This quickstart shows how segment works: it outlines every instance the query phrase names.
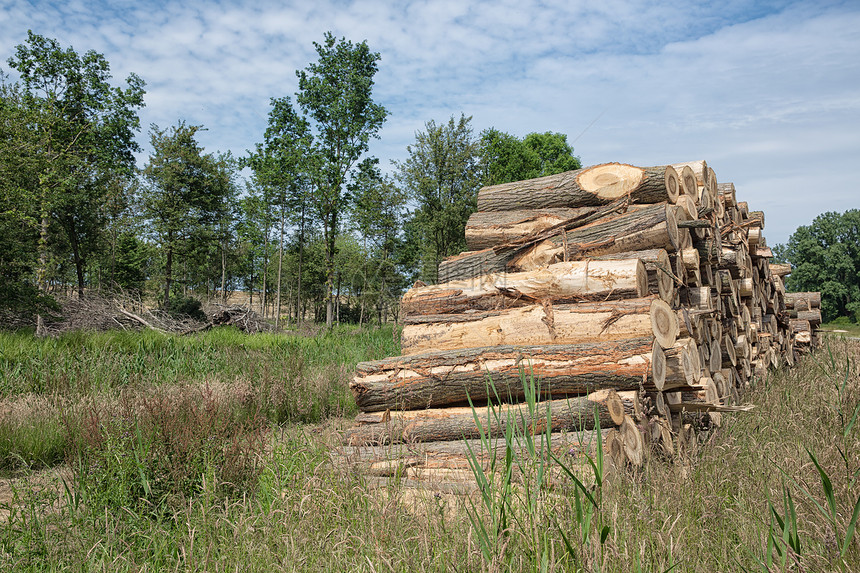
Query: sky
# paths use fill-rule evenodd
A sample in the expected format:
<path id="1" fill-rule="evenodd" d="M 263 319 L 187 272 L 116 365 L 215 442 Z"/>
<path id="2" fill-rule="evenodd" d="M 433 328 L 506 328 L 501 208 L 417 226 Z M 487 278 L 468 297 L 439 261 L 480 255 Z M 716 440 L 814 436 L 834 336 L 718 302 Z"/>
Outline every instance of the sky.
<path id="1" fill-rule="evenodd" d="M 860 0 L 843 1 L 519 0 L 426 0 L 422 1 L 318 0 L 268 2 L 187 0 L 167 2 L 113 0 L 109 2 L 4 0 L 0 8 L 0 68 L 15 79 L 7 61 L 30 29 L 83 53 L 91 49 L 106 55 L 116 86 L 132 72 L 146 81 L 146 107 L 141 110 L 141 165 L 147 160 L 149 125 L 168 127 L 182 121 L 207 128 L 198 138 L 208 151 L 229 151 L 240 157 L 262 140 L 272 97 L 293 96 L 297 90 L 296 71 L 317 60 L 313 42 L 323 42 L 326 31 L 356 43 L 363 41 L 381 56 L 373 98 L 391 113 L 370 151 L 388 171 L 428 122 L 469 115 L 476 134 L 491 127 L 519 136 L 546 131 L 565 133 L 584 166 L 616 161 L 645 167 L 704 159 L 715 171 L 718 182 L 735 182 L 738 199 L 765 213 L 767 244 L 784 243 L 799 225 L 809 225 L 818 214 L 860 207 L 856 170 L 860 165 Z"/>

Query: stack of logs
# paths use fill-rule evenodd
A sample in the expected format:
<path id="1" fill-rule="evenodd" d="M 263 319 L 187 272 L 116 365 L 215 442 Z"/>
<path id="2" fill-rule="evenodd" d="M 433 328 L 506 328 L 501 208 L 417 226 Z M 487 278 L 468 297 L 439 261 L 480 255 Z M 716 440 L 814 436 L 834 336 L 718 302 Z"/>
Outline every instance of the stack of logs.
<path id="1" fill-rule="evenodd" d="M 647 168 L 611 163 L 521 182 L 483 187 L 478 194 L 478 211 L 470 217 L 465 232 L 468 251 L 440 263 L 438 285 L 417 284 L 402 297 L 402 356 L 358 364 L 351 387 L 361 413 L 345 437 L 350 445 L 447 441 L 478 438 L 483 430 L 497 436 L 512 419 L 528 432 L 569 432 L 592 429 L 596 415 L 605 433 L 606 449 L 616 461 L 640 464 L 643 450 L 649 445 L 668 454 L 695 444 L 697 430 L 720 424 L 721 412 L 745 410 L 738 397 L 752 378 L 784 363 L 793 366 L 797 350 L 813 344 L 814 328 L 820 322 L 819 293 L 786 294 L 783 282 L 791 267 L 770 263 L 772 254 L 763 237 L 764 213 L 737 201 L 733 183 L 719 183 L 705 160 Z M 531 381 L 537 386 L 537 414 L 523 402 Z M 484 404 L 499 404 L 499 417 L 487 416 Z"/>

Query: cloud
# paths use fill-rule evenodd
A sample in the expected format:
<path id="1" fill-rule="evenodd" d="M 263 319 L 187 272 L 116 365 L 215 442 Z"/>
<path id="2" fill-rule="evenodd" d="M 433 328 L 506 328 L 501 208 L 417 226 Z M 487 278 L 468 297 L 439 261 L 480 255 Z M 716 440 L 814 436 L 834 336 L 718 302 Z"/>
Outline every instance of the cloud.
<path id="1" fill-rule="evenodd" d="M 518 135 L 545 130 L 567 133 L 586 165 L 607 161 L 654 164 L 703 158 L 713 165 L 720 180 L 734 180 L 740 196 L 767 210 L 771 242 L 780 242 L 819 212 L 855 207 L 853 183 L 844 173 L 860 153 L 860 9 L 856 3 L 728 0 L 724 2 L 668 0 L 502 0 L 346 1 L 235 3 L 203 2 L 72 2 L 8 0 L 0 11 L 0 58 L 5 60 L 30 29 L 83 51 L 90 48 L 107 55 L 117 83 L 133 71 L 147 81 L 146 109 L 141 112 L 142 123 L 166 127 L 181 119 L 207 127 L 200 137 L 207 150 L 229 150 L 240 156 L 263 136 L 270 98 L 293 94 L 298 87 L 294 72 L 316 59 L 313 42 L 321 42 L 327 30 L 356 42 L 364 40 L 382 56 L 374 95 L 392 114 L 372 149 L 386 167 L 391 159 L 404 159 L 406 147 L 428 119 L 443 121 L 452 115 L 472 115 L 476 132 L 492 126 Z"/>

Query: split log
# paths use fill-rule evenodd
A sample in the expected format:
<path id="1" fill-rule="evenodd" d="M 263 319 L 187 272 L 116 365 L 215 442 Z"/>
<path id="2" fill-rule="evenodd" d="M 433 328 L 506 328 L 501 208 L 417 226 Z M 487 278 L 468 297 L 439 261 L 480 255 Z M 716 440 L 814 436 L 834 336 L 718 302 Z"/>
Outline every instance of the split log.
<path id="1" fill-rule="evenodd" d="M 652 296 L 625 300 L 554 305 L 550 303 L 505 310 L 443 315 L 412 316 L 405 319 L 401 346 L 403 354 L 413 354 L 433 350 L 448 350 L 499 345 L 523 345 L 574 344 L 655 336 L 663 346 L 672 347 L 680 331 L 677 314 L 663 301 Z"/>
<path id="2" fill-rule="evenodd" d="M 510 402 L 525 399 L 527 380 L 533 379 L 536 392 L 541 399 L 583 394 L 606 388 L 625 391 L 638 389 L 648 373 L 652 343 L 651 337 L 616 341 L 570 345 L 520 346 L 498 346 L 449 351 L 436 351 L 359 363 L 350 386 L 359 409 L 364 412 L 390 410 L 408 410 L 466 403 L 470 398 L 474 404 L 499 401 Z"/>
<path id="3" fill-rule="evenodd" d="M 469 250 L 479 250 L 522 239 L 528 236 L 545 230 L 565 222 L 578 219 L 595 213 L 597 207 L 583 207 L 574 209 L 566 208 L 524 210 L 518 211 L 485 212 L 481 211 L 475 212 L 469 217 L 465 230 L 466 243 Z"/>
<path id="4" fill-rule="evenodd" d="M 525 306 L 540 301 L 568 302 L 642 297 L 648 294 L 648 276 L 644 265 L 640 260 L 630 259 L 617 261 L 612 260 L 564 262 L 533 271 L 505 274 L 491 274 L 472 279 L 412 288 L 402 297 L 401 308 L 405 316 L 436 314 L 452 314 L 470 311 L 491 310 Z"/>
<path id="5" fill-rule="evenodd" d="M 425 442 L 480 438 L 482 433 L 491 437 L 503 436 L 508 425 L 513 425 L 519 433 L 540 434 L 548 430 L 552 432 L 594 430 L 595 412 L 601 427 L 619 426 L 624 420 L 623 406 L 620 399 L 614 391 L 606 390 L 579 397 L 535 403 L 533 414 L 529 409 L 529 404 L 511 404 L 488 408 L 474 408 L 469 407 L 361 414 L 356 418 L 357 425 L 346 432 L 346 442 L 350 445 L 367 445 L 404 442 Z"/>
<path id="6" fill-rule="evenodd" d="M 477 202 L 478 211 L 510 211 L 527 209 L 570 208 L 605 205 L 628 195 L 633 203 L 644 203 L 675 202 L 680 191 L 677 172 L 667 166 L 646 168 L 616 163 L 609 163 L 534 179 L 485 187 L 479 190 Z"/>

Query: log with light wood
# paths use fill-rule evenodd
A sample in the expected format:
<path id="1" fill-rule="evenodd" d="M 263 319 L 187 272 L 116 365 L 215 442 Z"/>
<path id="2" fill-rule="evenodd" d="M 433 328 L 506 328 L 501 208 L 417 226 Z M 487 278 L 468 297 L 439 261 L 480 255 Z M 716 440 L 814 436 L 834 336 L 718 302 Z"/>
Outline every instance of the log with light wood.
<path id="1" fill-rule="evenodd" d="M 529 236 L 568 221 L 575 221 L 593 214 L 597 211 L 597 207 L 582 207 L 580 208 L 555 208 L 509 211 L 477 211 L 470 216 L 465 228 L 465 234 L 466 244 L 469 250 L 479 250 L 523 239 Z"/>
<path id="2" fill-rule="evenodd" d="M 406 292 L 401 301 L 401 310 L 405 317 L 433 314 L 452 314 L 470 311 L 502 309 L 525 306 L 539 301 L 572 302 L 642 297 L 648 294 L 648 277 L 644 264 L 638 259 L 561 262 L 537 270 L 515 273 L 485 275 L 471 279 L 426 286 L 415 287 Z"/>
<path id="3" fill-rule="evenodd" d="M 539 434 L 548 430 L 552 432 L 590 430 L 595 427 L 595 413 L 601 427 L 619 426 L 624 420 L 624 407 L 618 395 L 613 390 L 603 390 L 584 396 L 536 403 L 532 412 L 528 403 L 505 404 L 491 408 L 456 407 L 396 412 L 392 411 L 359 414 L 356 418 L 357 425 L 346 431 L 346 442 L 350 445 L 368 445 L 384 443 L 442 441 L 479 438 L 483 434 L 492 437 L 501 437 L 508 425 L 514 425 L 520 433 Z"/>
<path id="4" fill-rule="evenodd" d="M 575 344 L 654 336 L 664 347 L 671 347 L 681 331 L 677 314 L 667 303 L 653 296 L 624 300 L 556 305 L 549 303 L 504 310 L 406 317 L 402 331 L 401 348 L 404 355 L 436 350 L 449 350 L 499 345 Z"/>
<path id="5" fill-rule="evenodd" d="M 534 179 L 485 187 L 479 190 L 477 203 L 478 211 L 513 211 L 526 209 L 571 208 L 608 204 L 622 197 L 629 197 L 632 202 L 643 203 L 675 202 L 680 190 L 677 171 L 667 166 L 644 168 L 618 163 L 609 163 Z"/>

